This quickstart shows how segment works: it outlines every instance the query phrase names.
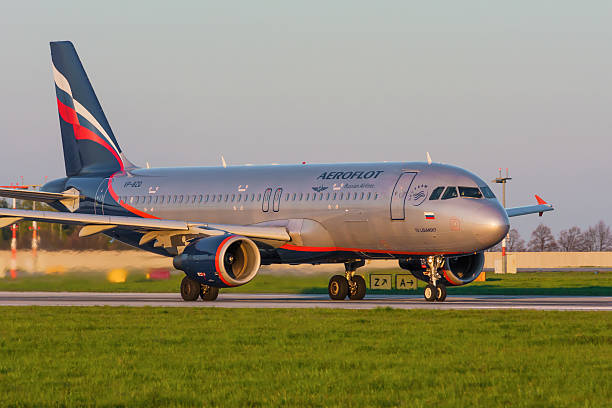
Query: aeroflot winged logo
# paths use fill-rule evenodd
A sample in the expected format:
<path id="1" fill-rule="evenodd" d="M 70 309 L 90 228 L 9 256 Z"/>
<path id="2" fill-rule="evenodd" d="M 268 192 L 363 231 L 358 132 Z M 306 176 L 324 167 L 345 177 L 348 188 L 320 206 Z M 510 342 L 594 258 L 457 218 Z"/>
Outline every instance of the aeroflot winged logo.
<path id="1" fill-rule="evenodd" d="M 381 175 L 385 171 L 379 170 L 371 171 L 336 171 L 324 172 L 316 178 L 319 180 L 337 180 L 341 179 L 343 180 L 362 179 L 375 179 Z"/>
<path id="2" fill-rule="evenodd" d="M 317 187 L 312 187 L 312 189 L 316 192 L 321 192 L 329 188 L 326 186 L 315 186 Z"/>

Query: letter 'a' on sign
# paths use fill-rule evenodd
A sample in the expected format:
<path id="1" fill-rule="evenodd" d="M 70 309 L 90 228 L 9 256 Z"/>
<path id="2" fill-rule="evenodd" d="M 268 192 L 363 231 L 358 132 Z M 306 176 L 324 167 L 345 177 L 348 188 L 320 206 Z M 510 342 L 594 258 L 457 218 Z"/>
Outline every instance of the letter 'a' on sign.
<path id="1" fill-rule="evenodd" d="M 375 289 L 388 290 L 392 289 L 392 274 L 370 274 L 370 289 Z"/>
<path id="2" fill-rule="evenodd" d="M 413 275 L 409 274 L 398 274 L 394 276 L 396 281 L 395 284 L 395 288 L 398 290 L 417 290 L 417 279 Z"/>

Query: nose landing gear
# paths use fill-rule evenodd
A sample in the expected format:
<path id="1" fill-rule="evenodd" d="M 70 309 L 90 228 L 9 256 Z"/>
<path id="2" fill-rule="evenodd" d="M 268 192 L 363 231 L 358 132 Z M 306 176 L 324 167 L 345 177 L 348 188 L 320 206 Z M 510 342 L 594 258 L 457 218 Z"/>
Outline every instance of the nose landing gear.
<path id="1" fill-rule="evenodd" d="M 344 300 L 347 296 L 352 300 L 361 300 L 365 297 L 366 291 L 366 283 L 363 277 L 355 274 L 357 268 L 365 265 L 365 260 L 358 260 L 360 261 L 346 262 L 345 265 L 345 276 L 339 275 L 335 275 L 330 278 L 328 289 L 329 296 L 333 300 Z"/>
<path id="2" fill-rule="evenodd" d="M 444 256 L 436 255 L 434 256 L 428 256 L 427 261 L 427 272 L 424 273 L 430 277 L 430 283 L 425 287 L 424 296 L 425 300 L 430 302 L 437 301 L 441 302 L 445 300 L 447 293 L 445 285 L 438 281 L 442 278 L 438 270 L 444 265 L 445 260 Z"/>

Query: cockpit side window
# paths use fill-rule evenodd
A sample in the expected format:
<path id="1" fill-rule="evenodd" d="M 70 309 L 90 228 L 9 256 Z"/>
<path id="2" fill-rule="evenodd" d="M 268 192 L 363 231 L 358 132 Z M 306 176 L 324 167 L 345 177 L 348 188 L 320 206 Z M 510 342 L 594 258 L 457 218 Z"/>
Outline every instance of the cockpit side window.
<path id="1" fill-rule="evenodd" d="M 492 199 L 496 198 L 494 194 L 491 189 L 487 186 L 481 186 L 480 188 L 485 198 Z"/>
<path id="2" fill-rule="evenodd" d="M 461 197 L 476 198 L 482 198 L 482 194 L 480 190 L 476 187 L 471 187 L 459 186 L 459 194 Z"/>
<path id="3" fill-rule="evenodd" d="M 442 197 L 442 200 L 445 200 L 454 198 L 458 197 L 458 195 L 456 187 L 447 187 Z"/>
<path id="4" fill-rule="evenodd" d="M 429 200 L 437 200 L 441 197 L 440 196 L 444 190 L 445 187 L 441 186 L 434 189 L 429 198 Z"/>

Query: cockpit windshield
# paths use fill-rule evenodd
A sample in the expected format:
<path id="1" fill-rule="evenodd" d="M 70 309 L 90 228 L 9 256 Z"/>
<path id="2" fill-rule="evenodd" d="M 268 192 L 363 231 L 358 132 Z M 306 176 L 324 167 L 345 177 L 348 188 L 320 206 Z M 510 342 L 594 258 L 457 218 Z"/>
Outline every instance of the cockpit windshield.
<path id="1" fill-rule="evenodd" d="M 489 199 L 493 199 L 496 198 L 494 194 L 491 189 L 487 186 L 481 186 L 480 188 L 485 197 Z"/>
<path id="2" fill-rule="evenodd" d="M 441 186 L 443 187 L 438 187 L 434 189 L 429 198 L 429 200 L 438 200 L 443 191 L 444 191 L 445 187 Z"/>
<path id="3" fill-rule="evenodd" d="M 477 187 L 473 187 L 461 186 L 457 187 L 453 186 L 443 187 L 445 186 L 439 186 L 434 189 L 430 195 L 429 200 L 437 200 L 439 199 L 446 200 L 459 197 L 480 199 L 484 197 L 489 198 L 495 198 L 495 196 L 489 187 L 485 186 Z"/>
<path id="4" fill-rule="evenodd" d="M 483 195 L 480 190 L 476 187 L 471 187 L 459 186 L 459 194 L 461 197 L 476 198 L 481 198 L 484 196 Z"/>
<path id="5" fill-rule="evenodd" d="M 458 197 L 458 195 L 456 187 L 447 187 L 442 197 L 442 200 L 452 199 L 453 198 Z"/>

